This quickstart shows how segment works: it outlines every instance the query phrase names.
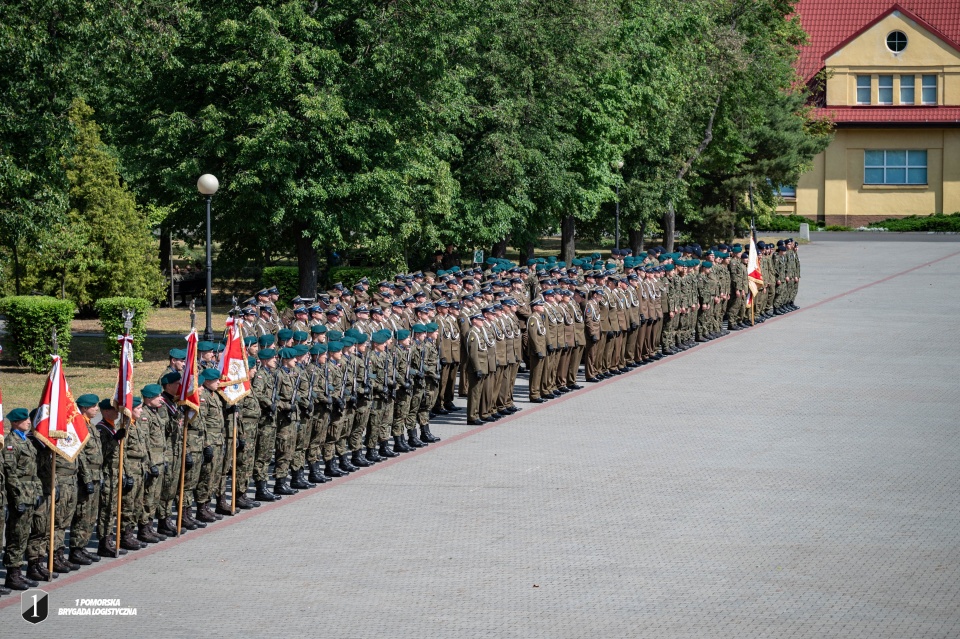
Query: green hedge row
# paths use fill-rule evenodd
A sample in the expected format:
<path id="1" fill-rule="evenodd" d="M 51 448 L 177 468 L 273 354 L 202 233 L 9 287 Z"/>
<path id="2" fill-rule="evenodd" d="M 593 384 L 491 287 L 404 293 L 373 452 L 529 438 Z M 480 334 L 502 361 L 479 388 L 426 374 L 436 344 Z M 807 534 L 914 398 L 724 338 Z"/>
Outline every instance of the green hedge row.
<path id="1" fill-rule="evenodd" d="M 385 278 L 392 279 L 393 275 L 389 268 L 384 266 L 376 267 L 343 266 L 330 269 L 327 275 L 327 288 L 338 282 L 342 282 L 346 288 L 350 288 L 364 277 L 368 277 L 373 284 Z"/>
<path id="2" fill-rule="evenodd" d="M 53 349 L 51 340 L 52 328 L 56 327 L 59 353 L 65 364 L 69 358 L 71 335 L 71 325 L 75 312 L 75 306 L 72 301 L 43 296 L 14 296 L 0 300 L 0 313 L 6 316 L 6 329 L 20 365 L 25 366 L 34 372 L 43 374 L 49 371 Z"/>
<path id="3" fill-rule="evenodd" d="M 298 295 L 299 287 L 299 272 L 298 267 L 292 266 L 272 266 L 263 268 L 261 279 L 261 283 L 263 288 L 274 286 L 278 288 L 280 294 L 277 304 L 279 310 L 287 307 L 291 299 Z"/>
<path id="4" fill-rule="evenodd" d="M 756 221 L 756 226 L 758 231 L 772 231 L 798 233 L 802 222 L 810 225 L 811 229 L 815 229 L 817 225 L 815 221 L 799 215 L 792 215 L 786 216 L 782 215 L 760 216 Z"/>
<path id="5" fill-rule="evenodd" d="M 899 219 L 889 219 L 871 223 L 867 226 L 874 228 L 884 228 L 892 232 L 960 232 L 960 211 L 950 214 L 936 214 L 928 216 L 911 216 Z"/>
<path id="6" fill-rule="evenodd" d="M 111 353 L 114 365 L 118 365 L 120 358 L 120 347 L 117 337 L 124 334 L 124 324 L 123 311 L 128 309 L 134 311 L 132 322 L 131 334 L 133 338 L 134 358 L 137 363 L 143 361 L 143 352 L 146 335 L 146 320 L 152 306 L 149 300 L 141 298 L 125 297 L 100 298 L 93 304 L 104 331 L 107 350 Z"/>

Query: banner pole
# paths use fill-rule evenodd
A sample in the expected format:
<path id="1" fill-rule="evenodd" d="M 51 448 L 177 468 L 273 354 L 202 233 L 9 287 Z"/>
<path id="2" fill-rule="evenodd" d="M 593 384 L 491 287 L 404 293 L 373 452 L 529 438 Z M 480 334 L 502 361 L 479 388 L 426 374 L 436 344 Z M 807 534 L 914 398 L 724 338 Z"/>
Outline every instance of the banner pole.
<path id="1" fill-rule="evenodd" d="M 179 495 L 177 503 L 178 507 L 177 524 L 177 538 L 181 535 L 184 506 L 183 502 L 184 494 L 187 447 L 187 435 L 188 423 L 185 418 L 182 433 L 182 446 L 181 463 L 179 485 Z"/>
<path id="2" fill-rule="evenodd" d="M 238 419 L 238 411 L 234 406 L 233 417 L 232 461 L 232 472 L 231 509 L 231 514 L 236 515 L 236 503 L 238 487 L 237 476 L 237 445 L 238 429 L 237 425 Z"/>
<path id="3" fill-rule="evenodd" d="M 56 478 L 55 471 L 57 454 L 51 450 L 52 459 L 51 464 L 51 480 L 50 484 L 51 488 L 50 497 L 50 520 L 49 533 L 50 535 L 48 553 L 48 581 L 53 581 L 53 575 L 54 553 L 55 536 Z"/>

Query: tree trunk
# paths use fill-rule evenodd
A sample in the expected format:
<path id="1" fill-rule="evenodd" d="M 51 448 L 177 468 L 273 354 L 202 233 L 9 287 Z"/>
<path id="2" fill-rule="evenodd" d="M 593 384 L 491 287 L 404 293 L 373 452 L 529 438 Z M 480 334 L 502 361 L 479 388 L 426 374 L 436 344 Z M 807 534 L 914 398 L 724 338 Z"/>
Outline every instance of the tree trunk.
<path id="1" fill-rule="evenodd" d="M 664 214 L 663 222 L 664 236 L 664 247 L 668 253 L 673 252 L 674 246 L 675 220 L 675 212 L 672 198 L 668 203 L 667 209 Z"/>
<path id="2" fill-rule="evenodd" d="M 535 247 L 533 241 L 528 241 L 525 245 L 521 257 L 520 264 L 524 266 L 527 262 L 535 257 Z"/>
<path id="3" fill-rule="evenodd" d="M 14 268 L 15 290 L 17 296 L 21 295 L 21 287 L 20 272 L 19 261 L 18 244 L 15 239 L 13 243 L 13 262 Z"/>
<path id="4" fill-rule="evenodd" d="M 315 297 L 317 291 L 318 275 L 318 264 L 317 251 L 311 238 L 305 236 L 301 233 L 297 240 L 297 253 L 299 276 L 299 295 L 304 297 L 311 298 Z"/>
<path id="5" fill-rule="evenodd" d="M 500 258 L 504 258 L 506 254 L 508 239 L 509 238 L 505 237 L 492 245 L 490 255 L 491 257 Z"/>
<path id="6" fill-rule="evenodd" d="M 640 254 L 644 249 L 644 236 L 646 223 L 644 220 L 639 229 L 635 229 L 631 228 L 629 231 L 629 242 L 631 250 L 635 256 Z"/>
<path id="7" fill-rule="evenodd" d="M 572 214 L 562 218 L 561 227 L 561 260 L 569 265 L 575 257 L 575 218 Z"/>
<path id="8" fill-rule="evenodd" d="M 167 229 L 161 226 L 160 230 L 159 249 L 159 254 L 161 270 L 169 271 L 170 267 L 171 254 L 172 250 L 172 241 L 171 232 Z M 172 272 L 168 274 L 172 277 Z"/>

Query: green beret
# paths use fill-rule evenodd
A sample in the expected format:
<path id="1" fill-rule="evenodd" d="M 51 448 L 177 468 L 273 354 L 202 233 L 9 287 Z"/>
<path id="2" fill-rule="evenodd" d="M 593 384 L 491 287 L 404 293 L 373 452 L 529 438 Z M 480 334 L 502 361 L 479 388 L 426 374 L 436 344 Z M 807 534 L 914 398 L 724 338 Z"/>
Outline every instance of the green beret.
<path id="1" fill-rule="evenodd" d="M 255 336 L 250 335 L 243 338 L 244 346 L 248 347 L 258 342 L 257 337 Z"/>
<path id="2" fill-rule="evenodd" d="M 361 332 L 356 335 L 353 339 L 358 344 L 365 344 L 368 340 L 368 335 Z"/>
<path id="3" fill-rule="evenodd" d="M 302 344 L 298 344 L 291 347 L 297 352 L 297 356 L 299 357 L 308 353 L 309 351 L 309 346 Z"/>
<path id="4" fill-rule="evenodd" d="M 311 334 L 323 334 L 327 332 L 327 327 L 323 324 L 316 324 L 311 327 Z"/>
<path id="5" fill-rule="evenodd" d="M 251 356 L 247 358 L 247 361 L 248 369 L 252 369 L 256 367 L 257 362 L 256 358 Z"/>
<path id="6" fill-rule="evenodd" d="M 430 322 L 425 325 L 427 333 L 428 332 L 435 332 L 439 330 L 439 327 L 437 323 L 433 322 Z"/>
<path id="7" fill-rule="evenodd" d="M 700 264 L 701 267 L 709 269 L 712 268 L 712 263 L 708 261 L 702 261 Z"/>
<path id="8" fill-rule="evenodd" d="M 421 334 L 427 332 L 427 329 L 425 325 L 419 323 L 412 325 L 413 334 Z"/>
<path id="9" fill-rule="evenodd" d="M 278 331 L 277 336 L 278 340 L 282 342 L 289 340 L 293 337 L 293 331 L 289 329 L 285 328 Z"/>
<path id="10" fill-rule="evenodd" d="M 158 384 L 148 384 L 142 388 L 141 393 L 142 397 L 149 399 L 157 397 L 162 393 L 162 387 Z"/>
<path id="11" fill-rule="evenodd" d="M 383 344 L 387 342 L 390 338 L 389 334 L 385 335 L 383 331 L 376 331 L 372 336 L 372 341 L 377 344 Z"/>
<path id="12" fill-rule="evenodd" d="M 197 347 L 198 352 L 207 352 L 215 350 L 215 343 L 208 341 L 199 341 Z"/>
<path id="13" fill-rule="evenodd" d="M 269 348 L 260 350 L 258 355 L 260 360 L 267 360 L 276 357 L 276 353 L 275 349 Z"/>
<path id="14" fill-rule="evenodd" d="M 347 347 L 355 346 L 357 342 L 354 337 L 348 336 L 344 336 L 340 341 L 344 348 L 349 348 Z"/>
<path id="15" fill-rule="evenodd" d="M 16 408 L 9 412 L 7 416 L 11 423 L 18 422 L 28 419 L 29 415 L 28 411 L 24 408 Z"/>
<path id="16" fill-rule="evenodd" d="M 667 272 L 673 271 L 676 267 L 672 264 L 666 264 L 662 266 L 663 270 Z"/>
<path id="17" fill-rule="evenodd" d="M 187 355 L 186 349 L 182 349 L 174 348 L 169 351 L 169 358 L 174 359 L 185 359 Z"/>
<path id="18" fill-rule="evenodd" d="M 409 338 L 411 334 L 408 329 L 401 329 L 396 332 L 396 339 L 399 341 Z"/>
<path id="19" fill-rule="evenodd" d="M 166 374 L 162 377 L 160 381 L 161 385 L 166 385 L 175 383 L 181 381 L 182 377 L 180 373 L 173 371 Z"/>
<path id="20" fill-rule="evenodd" d="M 338 341 L 344 337 L 343 333 L 339 331 L 334 330 L 330 330 L 327 334 L 328 341 Z"/>
<path id="21" fill-rule="evenodd" d="M 258 341 L 260 348 L 266 348 L 273 345 L 275 342 L 275 336 L 271 334 L 265 334 L 258 339 Z"/>
<path id="22" fill-rule="evenodd" d="M 84 409 L 92 407 L 97 405 L 100 400 L 98 396 L 94 394 L 86 394 L 79 396 L 76 400 L 76 404 L 79 408 Z"/>
<path id="23" fill-rule="evenodd" d="M 734 244 L 732 248 L 734 252 L 741 252 L 743 249 L 742 245 L 738 244 Z"/>
<path id="24" fill-rule="evenodd" d="M 219 342 L 215 344 L 214 348 L 215 352 L 219 353 L 224 351 L 225 349 L 225 344 L 221 342 Z"/>
<path id="25" fill-rule="evenodd" d="M 102 410 L 107 410 L 115 408 L 112 403 L 112 400 L 108 398 L 104 398 L 96 405 Z"/>
<path id="26" fill-rule="evenodd" d="M 205 382 L 220 379 L 220 371 L 215 368 L 205 368 L 199 375 L 200 382 Z"/>
<path id="27" fill-rule="evenodd" d="M 327 348 L 329 353 L 341 352 L 344 346 L 341 342 L 337 341 L 327 342 Z"/>
<path id="28" fill-rule="evenodd" d="M 294 340 L 301 342 L 306 341 L 309 337 L 308 333 L 304 331 L 295 331 L 293 335 Z"/>
<path id="29" fill-rule="evenodd" d="M 132 405 L 134 408 L 138 407 L 142 405 L 142 398 L 138 396 L 134 397 L 132 401 Z"/>
<path id="30" fill-rule="evenodd" d="M 326 354 L 327 349 L 326 345 L 322 343 L 317 343 L 312 345 L 309 352 L 312 355 Z"/>
<path id="31" fill-rule="evenodd" d="M 294 348 L 286 347 L 279 350 L 279 357 L 284 360 L 293 359 L 297 357 L 297 352 Z"/>
<path id="32" fill-rule="evenodd" d="M 349 328 L 343 335 L 355 338 L 356 338 L 363 334 L 362 332 L 355 328 Z"/>

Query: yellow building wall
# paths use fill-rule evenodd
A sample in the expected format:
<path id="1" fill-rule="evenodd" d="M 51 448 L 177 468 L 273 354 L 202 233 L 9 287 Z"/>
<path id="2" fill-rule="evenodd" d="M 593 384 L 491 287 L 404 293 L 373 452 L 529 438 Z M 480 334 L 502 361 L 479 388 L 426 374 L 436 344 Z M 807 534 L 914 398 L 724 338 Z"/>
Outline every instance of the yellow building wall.
<path id="1" fill-rule="evenodd" d="M 960 129 L 842 129 L 836 131 L 834 140 L 826 150 L 815 158 L 813 169 L 802 175 L 797 188 L 797 213 L 826 223 L 856 227 L 869 222 L 888 218 L 958 211 L 960 207 Z M 927 150 L 927 185 L 863 185 L 864 153 L 866 149 L 905 150 Z"/>
<path id="2" fill-rule="evenodd" d="M 856 75 L 872 75 L 871 104 L 878 104 L 878 75 L 893 75 L 893 105 L 900 104 L 899 75 L 915 75 L 915 104 L 921 104 L 921 74 L 937 74 L 938 105 L 960 105 L 960 52 L 899 12 L 894 12 L 863 33 L 824 61 L 829 71 L 826 89 L 827 106 L 856 106 Z M 897 54 L 886 47 L 886 36 L 893 30 L 900 30 L 908 37 L 907 48 Z"/>

